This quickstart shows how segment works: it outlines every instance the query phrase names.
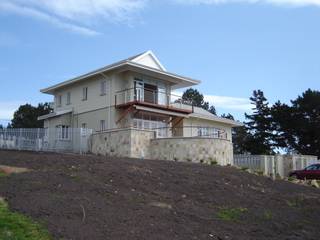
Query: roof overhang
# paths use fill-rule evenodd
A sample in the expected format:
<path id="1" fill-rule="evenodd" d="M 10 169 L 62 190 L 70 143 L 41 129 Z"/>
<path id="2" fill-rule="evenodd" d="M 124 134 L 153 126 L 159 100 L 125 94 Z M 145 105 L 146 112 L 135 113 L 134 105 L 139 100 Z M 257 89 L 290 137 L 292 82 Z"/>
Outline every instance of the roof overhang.
<path id="1" fill-rule="evenodd" d="M 188 115 L 190 116 L 188 117 L 194 118 L 198 118 L 206 120 L 220 123 L 231 126 L 232 127 L 239 127 L 243 126 L 243 123 L 229 119 L 216 116 L 206 116 L 201 114 L 192 113 Z"/>
<path id="2" fill-rule="evenodd" d="M 68 109 L 70 110 L 65 110 L 51 113 L 44 115 L 38 117 L 38 120 L 44 120 L 46 119 L 55 117 L 70 113 L 72 112 L 72 109 Z"/>
<path id="3" fill-rule="evenodd" d="M 168 110 L 164 110 L 156 109 L 151 107 L 147 107 L 136 105 L 134 105 L 135 109 L 149 112 L 153 112 L 154 113 L 167 115 L 171 116 L 175 116 L 180 117 L 187 118 L 189 117 L 188 113 L 179 113 L 172 111 Z"/>
<path id="4" fill-rule="evenodd" d="M 90 77 L 102 74 L 102 75 L 110 71 L 116 70 L 118 72 L 131 71 L 143 74 L 168 81 L 172 83 L 172 90 L 180 88 L 189 87 L 200 83 L 200 81 L 186 77 L 181 76 L 176 74 L 150 67 L 141 64 L 126 60 L 127 61 L 122 61 L 88 73 L 80 76 L 46 88 L 39 90 L 43 93 L 52 94 L 57 90 L 83 80 L 85 80 Z"/>

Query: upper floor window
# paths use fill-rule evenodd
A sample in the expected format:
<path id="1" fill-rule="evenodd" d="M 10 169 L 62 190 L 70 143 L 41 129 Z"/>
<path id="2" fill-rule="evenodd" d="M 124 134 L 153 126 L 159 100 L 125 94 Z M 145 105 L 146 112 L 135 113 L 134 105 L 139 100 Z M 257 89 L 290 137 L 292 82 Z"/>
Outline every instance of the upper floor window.
<path id="1" fill-rule="evenodd" d="M 88 99 L 88 87 L 84 87 L 86 88 L 83 88 L 83 96 L 82 100 L 84 101 Z"/>
<path id="2" fill-rule="evenodd" d="M 70 105 L 71 103 L 71 92 L 68 92 L 67 95 L 67 105 Z"/>
<path id="3" fill-rule="evenodd" d="M 108 81 L 104 80 L 100 82 L 100 93 L 101 97 L 102 95 L 106 95 L 107 91 L 107 82 Z"/>
<path id="4" fill-rule="evenodd" d="M 59 108 L 62 104 L 62 95 L 58 95 L 57 98 L 57 105 Z"/>

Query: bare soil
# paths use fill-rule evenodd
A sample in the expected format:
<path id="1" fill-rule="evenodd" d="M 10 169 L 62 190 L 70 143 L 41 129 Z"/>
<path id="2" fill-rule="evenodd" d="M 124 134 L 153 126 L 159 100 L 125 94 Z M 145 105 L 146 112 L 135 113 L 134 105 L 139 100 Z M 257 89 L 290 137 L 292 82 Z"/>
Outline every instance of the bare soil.
<path id="1" fill-rule="evenodd" d="M 320 191 L 314 188 L 302 186 L 283 181 L 274 181 L 268 178 L 254 175 L 231 167 L 209 166 L 199 164 L 119 158 L 109 158 L 89 155 L 85 156 L 11 151 L 0 151 L 0 164 L 9 166 L 25 168 L 33 170 L 0 178 L 0 196 L 7 200 L 11 209 L 27 215 L 44 224 L 55 239 L 97 240 L 114 239 L 144 240 L 159 239 L 168 240 L 179 239 L 255 239 L 320 239 Z"/>

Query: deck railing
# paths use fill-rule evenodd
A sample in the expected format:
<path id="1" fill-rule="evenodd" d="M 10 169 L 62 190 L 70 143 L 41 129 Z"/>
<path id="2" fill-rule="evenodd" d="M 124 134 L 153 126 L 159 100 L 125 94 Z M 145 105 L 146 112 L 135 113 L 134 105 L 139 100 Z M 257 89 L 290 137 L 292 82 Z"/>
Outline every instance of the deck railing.
<path id="1" fill-rule="evenodd" d="M 128 103 L 135 102 L 147 103 L 155 105 L 178 108 L 193 111 L 192 101 L 187 101 L 182 99 L 181 96 L 165 92 L 165 91 L 154 90 L 146 88 L 138 87 L 132 88 L 126 89 L 116 92 L 115 97 L 115 106 L 119 106 L 124 105 Z"/>
<path id="2" fill-rule="evenodd" d="M 181 127 L 170 127 L 152 128 L 155 132 L 155 138 L 190 138 L 195 137 L 210 138 L 228 140 L 228 136 L 226 131 L 225 130 L 213 127 L 199 126 L 185 126 Z"/>

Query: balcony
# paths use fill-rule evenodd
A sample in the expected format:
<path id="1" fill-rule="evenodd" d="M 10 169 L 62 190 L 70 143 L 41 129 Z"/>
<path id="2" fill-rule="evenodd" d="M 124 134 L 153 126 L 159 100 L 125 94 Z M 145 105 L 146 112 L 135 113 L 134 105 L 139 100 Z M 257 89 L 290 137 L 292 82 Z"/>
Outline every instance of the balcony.
<path id="1" fill-rule="evenodd" d="M 193 112 L 193 106 L 189 102 L 181 100 L 181 96 L 165 93 L 167 92 L 144 88 L 137 87 L 123 90 L 116 92 L 115 97 L 115 104 L 116 108 L 126 108 L 133 105 L 138 105 L 155 108 L 162 110 L 169 110 L 175 112 L 181 113 L 188 114 Z"/>

